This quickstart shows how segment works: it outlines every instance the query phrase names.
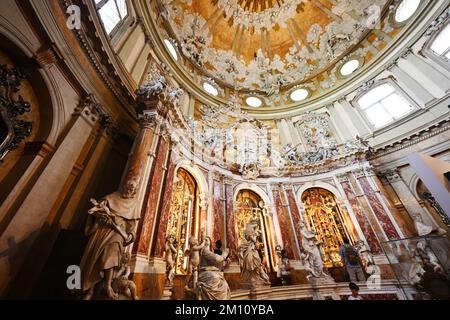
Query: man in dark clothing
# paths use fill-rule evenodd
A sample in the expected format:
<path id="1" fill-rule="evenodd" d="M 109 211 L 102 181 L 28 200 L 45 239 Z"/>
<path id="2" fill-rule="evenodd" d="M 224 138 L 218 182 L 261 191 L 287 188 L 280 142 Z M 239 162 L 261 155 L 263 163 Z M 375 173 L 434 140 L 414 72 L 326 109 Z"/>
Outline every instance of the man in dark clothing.
<path id="1" fill-rule="evenodd" d="M 221 248 L 222 248 L 222 244 L 221 240 L 217 240 L 215 243 L 215 246 L 214 253 L 218 255 L 222 255 L 223 252 Z"/>
<path id="2" fill-rule="evenodd" d="M 351 245 L 349 240 L 345 237 L 344 242 L 339 252 L 341 256 L 344 263 L 345 268 L 350 278 L 350 282 L 365 281 L 366 278 L 359 262 L 359 255 L 356 249 Z"/>

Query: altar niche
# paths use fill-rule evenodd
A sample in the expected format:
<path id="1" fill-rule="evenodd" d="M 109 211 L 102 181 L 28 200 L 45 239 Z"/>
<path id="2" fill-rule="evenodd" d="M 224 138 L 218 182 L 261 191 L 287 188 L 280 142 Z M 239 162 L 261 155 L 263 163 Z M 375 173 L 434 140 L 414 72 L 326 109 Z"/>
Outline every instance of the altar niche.
<path id="1" fill-rule="evenodd" d="M 268 272 L 274 272 L 276 266 L 273 257 L 271 247 L 272 242 L 270 241 L 271 237 L 269 223 L 267 218 L 266 205 L 260 196 L 256 193 L 247 189 L 239 191 L 236 197 L 236 207 L 235 212 L 237 233 L 239 241 L 237 248 L 240 244 L 240 242 L 244 235 L 244 231 L 247 225 L 251 221 L 256 221 L 261 234 L 258 238 L 258 250 L 262 262 Z"/>
<path id="2" fill-rule="evenodd" d="M 184 254 L 189 246 L 189 239 L 192 235 L 198 238 L 199 234 L 200 212 L 199 190 L 197 182 L 189 172 L 182 168 L 179 168 L 173 183 L 173 190 L 170 208 L 171 214 L 169 218 L 166 234 L 174 236 L 175 240 L 175 247 L 177 251 L 177 259 L 175 267 L 175 275 L 186 275 L 188 271 L 188 257 Z"/>
<path id="3" fill-rule="evenodd" d="M 343 267 L 343 261 L 339 254 L 339 250 L 343 243 L 344 238 L 349 239 L 352 243 L 352 238 L 345 223 L 344 216 L 337 203 L 334 194 L 327 190 L 322 188 L 312 188 L 307 190 L 300 196 L 304 207 L 303 218 L 310 228 L 316 232 L 318 239 L 323 242 L 324 257 L 323 258 L 324 266 L 328 268 L 338 268 Z"/>

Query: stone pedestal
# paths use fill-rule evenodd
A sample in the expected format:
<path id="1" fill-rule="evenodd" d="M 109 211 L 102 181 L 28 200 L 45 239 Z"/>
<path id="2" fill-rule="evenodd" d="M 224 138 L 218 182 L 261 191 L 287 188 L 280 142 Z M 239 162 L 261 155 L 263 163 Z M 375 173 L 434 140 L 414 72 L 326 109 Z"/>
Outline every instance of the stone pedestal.
<path id="1" fill-rule="evenodd" d="M 251 300 L 268 300 L 271 292 L 271 288 L 270 285 L 266 285 L 268 286 L 260 286 L 252 288 L 249 293 L 249 296 Z"/>
<path id="2" fill-rule="evenodd" d="M 163 295 L 161 299 L 162 300 L 171 300 L 172 294 L 173 286 L 166 284 L 164 287 L 163 291 Z"/>

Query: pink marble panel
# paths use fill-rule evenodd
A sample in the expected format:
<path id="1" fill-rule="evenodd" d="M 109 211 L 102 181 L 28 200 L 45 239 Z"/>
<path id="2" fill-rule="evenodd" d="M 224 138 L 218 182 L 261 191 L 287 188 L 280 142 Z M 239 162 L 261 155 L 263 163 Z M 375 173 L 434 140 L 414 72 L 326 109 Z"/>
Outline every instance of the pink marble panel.
<path id="1" fill-rule="evenodd" d="M 237 246 L 238 240 L 236 235 L 235 216 L 233 205 L 234 201 L 233 196 L 233 186 L 226 183 L 225 188 L 226 196 L 225 194 L 226 200 L 227 234 L 227 246 L 230 250 L 229 257 L 231 261 L 237 261 Z"/>
<path id="2" fill-rule="evenodd" d="M 222 201 L 222 183 L 217 180 L 213 180 L 213 205 L 214 219 L 213 238 L 213 242 L 214 242 L 220 239 L 223 243 L 224 227 L 224 212 L 223 214 L 224 209 Z"/>
<path id="3" fill-rule="evenodd" d="M 348 181 L 346 181 L 341 183 L 344 190 L 354 213 L 360 227 L 362 231 L 373 254 L 377 254 L 382 253 L 382 250 L 378 239 L 368 219 L 365 215 Z"/>
<path id="4" fill-rule="evenodd" d="M 168 147 L 167 143 L 164 139 L 160 138 L 159 144 L 157 150 L 157 154 L 147 188 L 147 197 L 142 214 L 141 215 L 140 227 L 138 227 L 137 240 L 138 241 L 137 252 L 144 255 L 149 255 L 151 234 L 155 220 L 158 203 L 161 194 L 160 193 L 161 185 L 163 182 L 163 176 Z"/>
<path id="5" fill-rule="evenodd" d="M 281 198 L 280 191 L 276 190 L 273 190 L 273 194 L 275 207 L 280 227 L 281 234 L 283 243 L 283 247 L 286 251 L 287 257 L 292 258 L 298 258 L 298 254 L 296 253 L 295 246 L 295 242 L 293 242 L 291 236 L 292 232 L 289 217 L 286 216 L 285 209 L 283 206 Z"/>
<path id="6" fill-rule="evenodd" d="M 362 177 L 358 179 L 363 190 L 367 198 L 369 203 L 389 240 L 399 239 L 400 237 L 394 226 L 394 225 L 390 218 L 386 212 L 375 192 L 366 177 Z"/>
<path id="7" fill-rule="evenodd" d="M 161 217 L 159 221 L 159 225 L 156 232 L 156 241 L 155 256 L 163 258 L 165 247 L 165 240 L 167 236 L 167 226 L 171 212 L 170 212 L 172 196 L 174 176 L 175 176 L 175 166 L 174 159 L 171 159 L 168 169 L 167 175 L 165 180 L 165 184 L 163 197 L 163 201 L 161 213 Z"/>
<path id="8" fill-rule="evenodd" d="M 286 192 L 291 213 L 295 230 L 299 243 L 301 243 L 301 239 L 302 239 L 299 227 L 299 225 L 298 225 L 301 220 L 300 212 L 299 212 L 296 200 L 294 193 L 292 189 L 287 189 Z"/>

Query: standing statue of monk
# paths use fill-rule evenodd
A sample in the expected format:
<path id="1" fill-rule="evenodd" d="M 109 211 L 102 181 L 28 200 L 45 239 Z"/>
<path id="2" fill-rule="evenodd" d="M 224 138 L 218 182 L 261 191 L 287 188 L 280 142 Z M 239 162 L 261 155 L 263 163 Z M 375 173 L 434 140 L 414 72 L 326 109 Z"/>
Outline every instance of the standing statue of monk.
<path id="1" fill-rule="evenodd" d="M 95 207 L 89 210 L 89 214 L 85 230 L 86 235 L 90 237 L 80 264 L 82 275 L 82 288 L 83 292 L 88 293 L 83 298 L 90 301 L 101 285 L 107 297 L 114 300 L 120 297 L 113 289 L 112 283 L 122 268 L 123 255 L 125 248 L 134 242 L 135 238 L 135 231 L 139 216 L 135 209 L 136 203 L 135 195 L 136 197 L 137 181 L 130 180 L 124 186 L 122 192 L 116 192 L 107 196 L 99 202 L 91 200 Z"/>

